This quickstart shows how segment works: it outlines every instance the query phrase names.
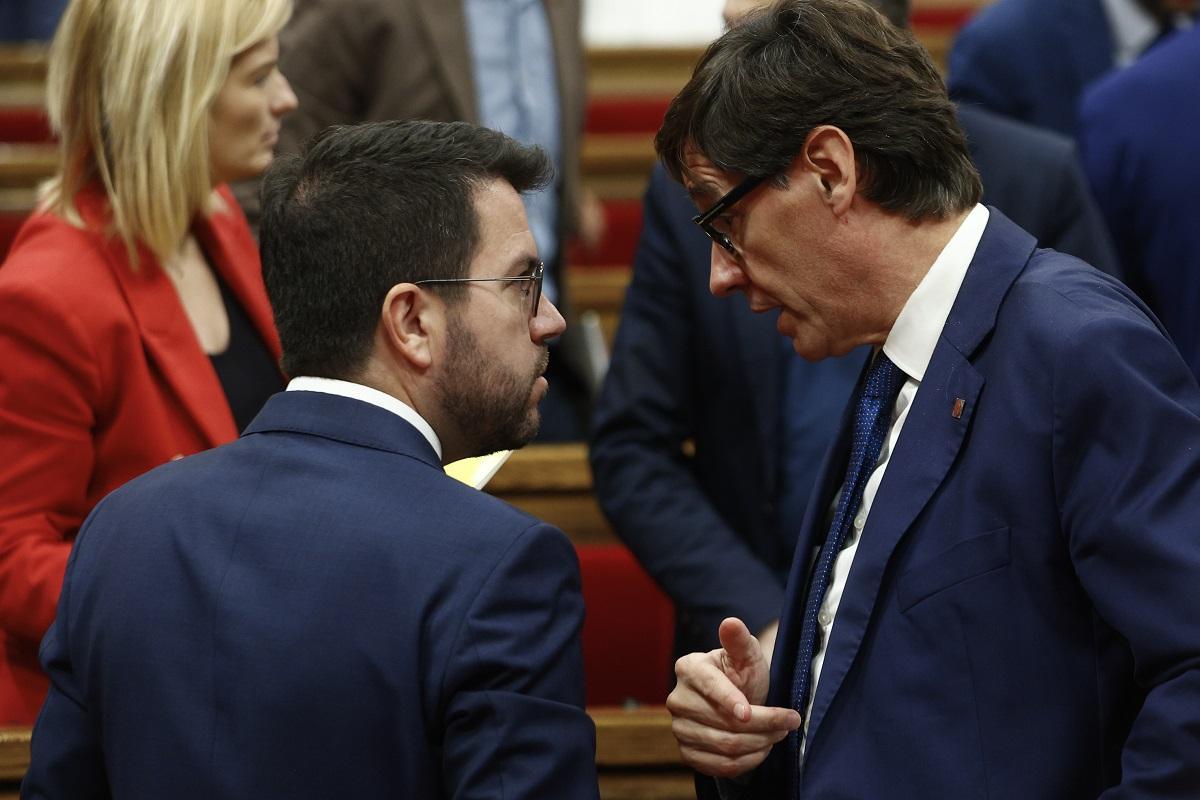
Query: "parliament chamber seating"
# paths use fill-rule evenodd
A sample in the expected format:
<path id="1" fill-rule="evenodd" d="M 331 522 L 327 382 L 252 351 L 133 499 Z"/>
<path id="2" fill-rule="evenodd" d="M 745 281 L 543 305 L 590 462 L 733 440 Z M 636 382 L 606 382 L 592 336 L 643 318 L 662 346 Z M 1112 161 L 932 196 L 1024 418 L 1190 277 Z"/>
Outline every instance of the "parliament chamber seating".
<path id="1" fill-rule="evenodd" d="M 587 614 L 583 633 L 589 712 L 597 725 L 597 759 L 603 800 L 680 800 L 694 797 L 690 774 L 682 767 L 663 702 L 670 685 L 674 614 L 670 603 L 614 534 L 595 502 L 584 444 L 533 445 L 514 454 L 486 490 L 563 529 L 578 549 Z M 576 311 L 595 311 L 611 343 L 641 228 L 641 199 L 654 158 L 653 138 L 671 97 L 685 82 L 702 48 L 593 48 L 588 52 L 589 98 L 582 161 L 585 182 L 602 202 L 607 226 L 604 243 L 590 252 L 576 243 L 569 245 L 567 282 Z M 36 184 L 52 173 L 55 157 L 48 124 L 41 107 L 44 55 L 38 48 L 0 48 L 0 259 L 33 204 Z M 942 67 L 955 30 L 986 0 L 914 0 L 913 28 Z M 17 784 L 28 762 L 29 729 L 0 729 L 0 800 L 17 797 Z"/>
<path id="2" fill-rule="evenodd" d="M 53 171 L 56 160 L 49 124 L 43 105 L 45 66 L 44 49 L 37 45 L 0 46 L 0 261 L 6 253 L 22 222 L 34 206 L 35 186 Z"/>

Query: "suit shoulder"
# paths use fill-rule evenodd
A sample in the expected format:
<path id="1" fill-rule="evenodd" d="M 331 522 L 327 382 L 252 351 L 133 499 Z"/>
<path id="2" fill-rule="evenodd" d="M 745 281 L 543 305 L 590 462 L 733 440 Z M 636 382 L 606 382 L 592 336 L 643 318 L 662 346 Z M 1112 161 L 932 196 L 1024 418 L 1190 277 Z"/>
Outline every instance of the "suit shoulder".
<path id="1" fill-rule="evenodd" d="M 1104 113 L 1115 123 L 1125 122 L 1128 126 L 1145 126 L 1145 119 L 1130 113 L 1130 107 L 1160 106 L 1164 108 L 1176 106 L 1178 110 L 1194 109 L 1195 82 L 1184 77 L 1200 72 L 1200 27 L 1194 27 L 1153 49 L 1126 69 L 1115 70 L 1102 77 L 1086 89 L 1081 99 L 1081 112 L 1085 118 Z"/>
<path id="2" fill-rule="evenodd" d="M 1141 300 L 1121 282 L 1072 256 L 1051 250 L 1037 250 L 1025 270 L 1014 283 L 1001 311 L 1021 316 L 1033 330 L 1041 330 L 1060 338 L 1064 332 L 1107 320 L 1128 322 L 1162 331 L 1161 327 Z"/>
<path id="3" fill-rule="evenodd" d="M 59 316 L 96 322 L 109 318 L 124 307 L 119 285 L 106 251 L 110 246 L 97 232 L 79 228 L 52 214 L 38 212 L 23 225 L 0 271 L 0 303 L 14 306 L 13 313 L 24 317 L 30 314 L 51 311 Z"/>
<path id="4" fill-rule="evenodd" d="M 1074 158 L 1074 145 L 1070 138 L 1051 130 L 1033 125 L 989 111 L 981 107 L 964 104 L 957 108 L 959 121 L 971 142 L 1009 151 L 1016 157 L 1020 156 L 1024 168 L 1029 169 L 1028 159 L 1032 157 L 1040 162 L 1068 162 Z"/>
<path id="5" fill-rule="evenodd" d="M 113 281 L 104 251 L 107 245 L 98 232 L 78 227 L 50 212 L 34 212 L 21 227 L 0 272 L 0 281 L 6 284 L 26 282 L 43 286 L 52 285 L 56 290 L 71 291 L 73 286 L 87 294 L 94 290 L 94 286 L 79 287 L 81 280 L 96 280 Z"/>
<path id="6" fill-rule="evenodd" d="M 998 0 L 979 11 L 964 25 L 955 44 L 956 48 L 960 42 L 967 44 L 1021 44 L 1031 34 L 1041 29 L 1043 20 L 1055 13 L 1051 7 L 1057 4 L 1043 0 Z"/>

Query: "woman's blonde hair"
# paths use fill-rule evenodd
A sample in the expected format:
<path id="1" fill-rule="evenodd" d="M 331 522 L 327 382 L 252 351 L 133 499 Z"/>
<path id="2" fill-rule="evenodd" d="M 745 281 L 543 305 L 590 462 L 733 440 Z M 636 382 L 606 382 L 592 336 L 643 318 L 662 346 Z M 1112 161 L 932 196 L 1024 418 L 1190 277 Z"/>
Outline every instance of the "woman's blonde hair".
<path id="1" fill-rule="evenodd" d="M 60 171 L 45 185 L 43 199 L 50 210 L 80 225 L 74 198 L 87 183 L 100 181 L 110 204 L 114 232 L 124 241 L 136 265 L 136 248 L 139 241 L 165 263 L 177 250 L 196 214 L 214 210 L 209 143 L 209 110 L 237 54 L 278 33 L 290 16 L 293 0 L 72 0 L 62 19 L 49 51 L 47 101 L 50 119 L 59 139 Z"/>

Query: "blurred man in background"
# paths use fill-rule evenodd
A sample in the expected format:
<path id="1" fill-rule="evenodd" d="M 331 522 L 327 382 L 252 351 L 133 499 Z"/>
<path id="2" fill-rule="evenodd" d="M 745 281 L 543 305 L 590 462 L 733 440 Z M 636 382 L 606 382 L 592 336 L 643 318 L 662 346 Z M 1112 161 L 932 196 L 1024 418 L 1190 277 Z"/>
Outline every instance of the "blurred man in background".
<path id="1" fill-rule="evenodd" d="M 978 13 L 958 34 L 948 60 L 950 96 L 960 102 L 974 105 L 1069 136 L 1077 134 L 1079 102 L 1085 87 L 1112 69 L 1129 65 L 1175 30 L 1191 26 L 1200 3 L 1195 0 L 996 0 Z"/>
<path id="2" fill-rule="evenodd" d="M 1195 373 L 1200 378 L 1200 186 L 1200 150 L 1196 147 L 1195 132 L 1200 130 L 1200 25 L 1174 37 L 1127 69 L 1104 78 L 1085 95 L 1081 111 L 1080 144 L 1088 174 L 1118 246 L 1128 282 L 1157 314 Z"/>

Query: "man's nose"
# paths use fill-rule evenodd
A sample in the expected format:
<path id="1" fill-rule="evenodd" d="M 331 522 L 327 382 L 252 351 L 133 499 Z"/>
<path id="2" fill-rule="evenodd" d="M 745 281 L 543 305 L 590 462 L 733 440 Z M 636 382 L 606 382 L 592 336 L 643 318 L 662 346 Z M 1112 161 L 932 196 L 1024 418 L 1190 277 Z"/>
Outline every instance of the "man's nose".
<path id="1" fill-rule="evenodd" d="M 530 332 L 532 341 L 536 344 L 540 345 L 560 335 L 565 331 L 566 325 L 565 320 L 555 305 L 544 294 L 540 299 L 537 311 L 530 321 Z"/>
<path id="2" fill-rule="evenodd" d="M 748 281 L 736 257 L 717 244 L 713 244 L 711 251 L 710 274 L 709 288 L 713 295 L 719 297 L 727 296 L 738 289 L 748 285 Z"/>

